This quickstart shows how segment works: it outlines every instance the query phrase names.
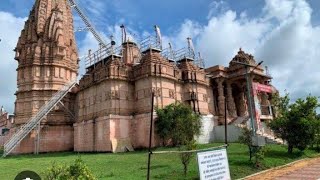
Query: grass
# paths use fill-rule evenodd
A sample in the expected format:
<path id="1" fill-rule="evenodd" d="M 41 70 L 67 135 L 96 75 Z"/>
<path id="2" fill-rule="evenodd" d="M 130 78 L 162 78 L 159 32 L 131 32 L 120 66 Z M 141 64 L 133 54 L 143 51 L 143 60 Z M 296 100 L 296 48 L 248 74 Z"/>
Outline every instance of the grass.
<path id="1" fill-rule="evenodd" d="M 105 154 L 81 154 L 81 157 L 97 177 L 99 179 L 109 179 L 113 180 L 120 179 L 125 180 L 146 179 L 147 165 L 147 151 L 143 150 L 134 152 L 113 154 L 109 153 Z M 228 155 L 231 175 L 232 179 L 240 178 L 265 169 L 285 164 L 301 158 L 314 157 L 318 155 L 314 150 L 307 150 L 303 153 L 296 151 L 291 155 L 286 154 L 286 146 L 274 145 L 268 145 L 269 150 L 265 156 L 265 167 L 260 169 L 253 168 L 252 163 L 248 160 L 249 158 L 246 145 L 232 143 L 228 148 Z M 69 164 L 77 158 L 79 154 L 70 152 L 58 153 L 42 154 L 37 156 L 33 155 L 26 155 L 12 156 L 5 158 L 0 158 L 0 180 L 8 180 L 13 179 L 20 172 L 24 170 L 31 170 L 40 173 L 50 166 L 51 162 L 55 161 L 59 163 L 65 163 Z M 198 179 L 198 169 L 195 154 L 189 166 L 188 177 L 183 177 L 183 169 L 177 154 L 156 154 L 152 156 L 151 179 Z M 199 145 L 199 148 L 204 148 L 222 145 L 218 143 L 213 144 Z M 155 150 L 171 150 L 175 148 L 159 148 Z"/>

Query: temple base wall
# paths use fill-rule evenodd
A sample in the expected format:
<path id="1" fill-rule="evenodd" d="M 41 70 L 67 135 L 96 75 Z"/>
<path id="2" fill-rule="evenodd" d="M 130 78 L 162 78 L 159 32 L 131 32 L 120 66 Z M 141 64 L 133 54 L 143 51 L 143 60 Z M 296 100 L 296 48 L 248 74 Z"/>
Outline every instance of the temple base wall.
<path id="1" fill-rule="evenodd" d="M 149 141 L 150 119 L 151 114 L 149 113 L 132 116 L 128 116 L 112 115 L 96 118 L 98 119 L 74 123 L 74 151 L 79 152 L 120 152 L 125 151 L 132 148 L 147 148 L 149 145 Z M 159 144 L 159 139 L 153 134 L 153 141 L 152 145 L 153 147 Z"/>
<path id="2" fill-rule="evenodd" d="M 40 135 L 39 148 L 39 153 L 44 152 L 53 152 L 72 151 L 73 149 L 73 127 L 70 125 L 43 125 L 45 126 L 41 126 Z M 37 134 L 35 130 L 33 130 L 30 134 L 25 137 L 21 142 L 12 152 L 12 154 L 21 154 L 34 153 L 36 149 Z"/>
<path id="3" fill-rule="evenodd" d="M 202 125 L 201 129 L 201 133 L 196 139 L 197 143 L 201 144 L 205 144 L 210 143 L 214 141 L 214 127 L 218 125 L 218 118 L 217 116 L 209 115 L 205 115 L 207 116 L 202 116 L 201 121 Z"/>

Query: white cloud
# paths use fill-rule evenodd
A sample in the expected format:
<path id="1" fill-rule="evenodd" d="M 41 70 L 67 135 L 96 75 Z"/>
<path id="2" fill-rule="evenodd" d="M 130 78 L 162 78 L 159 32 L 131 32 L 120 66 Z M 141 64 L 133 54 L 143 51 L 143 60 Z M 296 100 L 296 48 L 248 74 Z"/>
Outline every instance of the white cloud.
<path id="1" fill-rule="evenodd" d="M 0 70 L 0 105 L 4 105 L 8 112 L 12 113 L 14 109 L 14 102 L 15 98 L 14 94 L 16 90 L 16 73 L 17 63 L 14 59 L 14 54 L 13 49 L 15 48 L 20 32 L 23 27 L 26 18 L 22 18 L 16 17 L 9 13 L 0 11 L 0 39 L 1 37 L 0 48 L 1 61 Z"/>
<path id="2" fill-rule="evenodd" d="M 212 17 L 209 21 L 207 25 L 203 27 L 202 33 L 198 36 L 197 46 L 199 50 L 203 52 L 204 57 L 206 57 L 207 63 L 209 65 L 217 65 L 215 64 L 227 65 L 232 58 L 240 47 L 241 47 L 247 51 L 253 53 L 255 49 L 259 44 L 261 39 L 266 32 L 270 26 L 269 23 L 261 23 L 259 19 L 247 19 L 246 16 L 237 17 L 237 13 L 230 10 L 217 17 Z"/>
<path id="3" fill-rule="evenodd" d="M 208 14 L 207 19 L 210 19 L 215 16 L 214 15 L 223 13 L 229 9 L 229 7 L 226 1 L 221 0 L 219 1 L 214 1 L 209 5 L 210 9 Z"/>
<path id="4" fill-rule="evenodd" d="M 280 0 L 282 1 L 276 0 L 268 0 L 266 1 L 265 2 L 265 6 L 263 10 L 267 13 L 266 18 L 274 18 L 274 17 L 281 21 L 281 20 L 285 20 L 287 18 L 291 15 L 293 9 L 294 3 L 292 0 Z"/>
<path id="5" fill-rule="evenodd" d="M 253 54 L 258 62 L 263 60 L 265 65 L 269 66 L 269 69 L 274 78 L 273 83 L 282 93 L 285 89 L 290 93 L 294 99 L 308 95 L 310 93 L 320 97 L 320 75 L 318 58 L 320 55 L 320 26 L 313 26 L 311 23 L 312 10 L 309 4 L 304 0 L 265 0 L 265 5 L 260 14 L 255 17 L 248 17 L 245 12 L 237 12 L 225 9 L 221 14 L 214 15 L 210 10 L 208 24 L 200 26 L 198 23 L 189 20 L 183 23 L 179 31 L 169 36 L 170 41 L 173 41 L 179 44 L 183 43 L 182 39 L 184 39 L 188 36 L 193 36 L 196 41 L 196 48 L 201 51 L 206 60 L 206 65 L 227 65 L 241 46 L 247 53 Z M 212 5 L 215 9 L 224 4 L 222 1 L 217 4 Z"/>
<path id="6" fill-rule="evenodd" d="M 319 96 L 320 94 L 320 86 L 318 82 L 320 81 L 320 72 L 318 69 L 319 63 L 318 58 L 320 54 L 319 47 L 320 49 L 320 27 L 316 27 L 311 24 L 311 20 L 312 10 L 307 2 L 303 0 L 290 1 L 292 7 L 288 9 L 288 5 L 278 6 L 278 10 L 284 9 L 282 11 L 290 12 L 286 18 L 279 19 L 279 24 L 274 28 L 271 31 L 266 37 L 263 43 L 256 52 L 257 57 L 266 61 L 271 68 L 271 72 L 274 77 L 274 84 L 281 90 L 287 89 L 294 99 L 300 97 L 308 95 L 310 93 Z"/>

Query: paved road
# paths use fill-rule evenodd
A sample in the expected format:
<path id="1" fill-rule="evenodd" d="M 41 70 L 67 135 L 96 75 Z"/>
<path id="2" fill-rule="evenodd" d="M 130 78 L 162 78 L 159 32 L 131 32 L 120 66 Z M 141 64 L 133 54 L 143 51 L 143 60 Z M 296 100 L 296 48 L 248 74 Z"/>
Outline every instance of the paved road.
<path id="1" fill-rule="evenodd" d="M 249 180 L 320 180 L 320 158 L 316 158 L 314 159 L 308 159 L 299 161 L 283 167 L 270 170 L 244 179 Z"/>
<path id="2" fill-rule="evenodd" d="M 316 161 L 306 165 L 306 166 L 299 169 L 293 170 L 295 171 L 288 172 L 285 174 L 275 178 L 277 180 L 316 180 L 320 179 L 320 159 Z"/>

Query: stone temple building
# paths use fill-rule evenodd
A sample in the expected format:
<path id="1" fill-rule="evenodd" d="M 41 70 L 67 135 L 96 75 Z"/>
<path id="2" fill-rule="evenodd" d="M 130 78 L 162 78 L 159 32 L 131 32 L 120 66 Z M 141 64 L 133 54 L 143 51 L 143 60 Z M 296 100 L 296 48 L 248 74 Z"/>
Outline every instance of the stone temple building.
<path id="1" fill-rule="evenodd" d="M 245 122 L 249 119 L 246 82 L 245 76 L 246 72 L 245 66 L 236 62 L 247 63 L 251 82 L 256 125 L 257 130 L 261 128 L 260 122 L 272 119 L 272 112 L 270 104 L 270 96 L 276 91 L 270 84 L 271 77 L 266 73 L 264 68 L 258 64 L 252 55 L 246 53 L 241 49 L 230 62 L 229 67 L 217 66 L 204 68 L 201 56 L 197 57 L 189 37 L 187 48 L 175 51 L 170 48 L 162 48 L 161 39 L 158 34 L 150 37 L 141 42 L 136 42 L 127 38 L 125 33 L 123 40 L 118 47 L 112 43 L 107 46 L 103 46 L 97 51 L 89 54 L 86 60 L 86 74 L 82 76 L 78 84 L 63 98 L 62 103 L 56 106 L 43 118 L 39 127 L 39 135 L 35 129 L 25 137 L 14 149 L 13 153 L 33 153 L 37 147 L 39 152 L 66 151 L 93 152 L 114 152 L 130 150 L 134 148 L 143 148 L 148 146 L 151 111 L 151 93 L 155 93 L 154 105 L 160 108 L 175 102 L 182 102 L 190 105 L 194 111 L 202 115 L 203 123 L 203 133 L 198 140 L 205 143 L 210 141 L 209 134 L 213 131 L 213 127 L 224 124 L 225 111 L 228 124 L 241 123 Z M 78 77 L 79 61 L 73 26 L 73 18 L 71 8 L 66 0 L 36 0 L 19 38 L 15 51 L 18 64 L 17 73 L 18 73 L 15 112 L 15 128 L 11 129 L 11 135 L 22 125 L 26 123 L 49 101 L 51 97 L 65 85 L 73 81 Z M 160 141 L 155 132 L 152 137 L 153 146 L 161 145 Z M 213 58 L 206 61 L 214 61 Z"/>

